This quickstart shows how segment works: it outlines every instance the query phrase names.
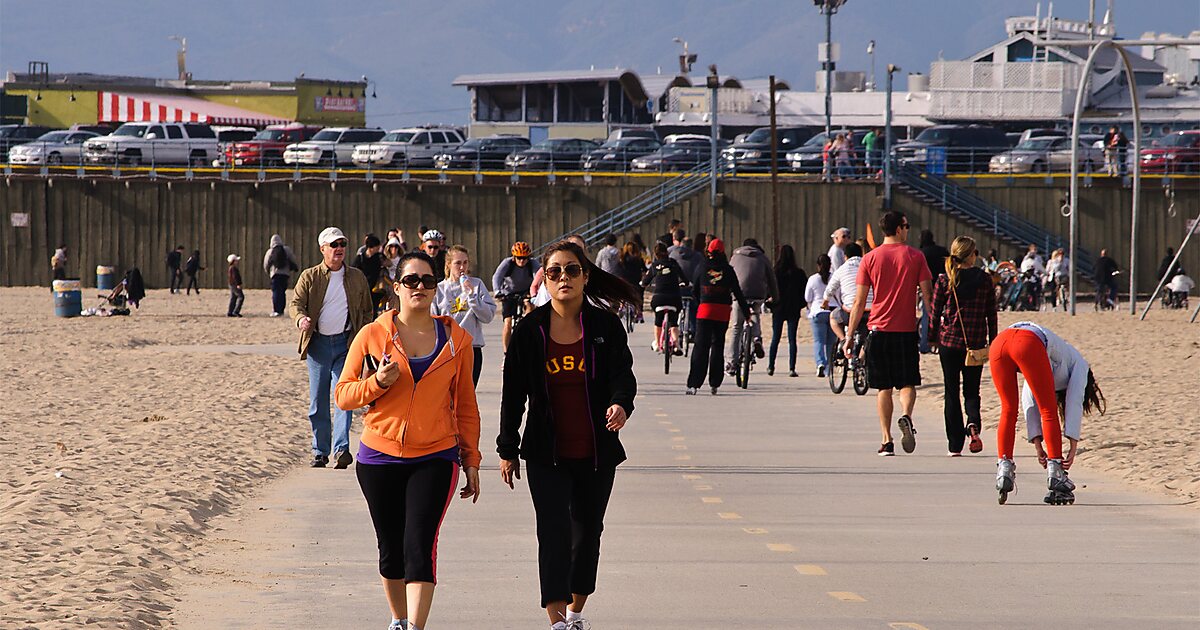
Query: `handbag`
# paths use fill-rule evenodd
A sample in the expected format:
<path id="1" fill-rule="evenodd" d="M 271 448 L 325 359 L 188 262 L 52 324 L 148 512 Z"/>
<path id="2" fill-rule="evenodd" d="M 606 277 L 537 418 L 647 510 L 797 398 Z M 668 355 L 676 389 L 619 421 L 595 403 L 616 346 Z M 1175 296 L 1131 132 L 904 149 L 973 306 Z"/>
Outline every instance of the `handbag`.
<path id="1" fill-rule="evenodd" d="M 970 348 L 961 312 L 961 308 L 958 301 L 957 294 L 953 286 L 949 288 L 955 301 L 957 314 L 961 329 L 964 336 L 964 344 L 967 348 L 964 365 L 969 366 L 983 366 L 988 362 L 989 354 L 989 344 L 984 344 L 981 348 L 975 349 Z"/>

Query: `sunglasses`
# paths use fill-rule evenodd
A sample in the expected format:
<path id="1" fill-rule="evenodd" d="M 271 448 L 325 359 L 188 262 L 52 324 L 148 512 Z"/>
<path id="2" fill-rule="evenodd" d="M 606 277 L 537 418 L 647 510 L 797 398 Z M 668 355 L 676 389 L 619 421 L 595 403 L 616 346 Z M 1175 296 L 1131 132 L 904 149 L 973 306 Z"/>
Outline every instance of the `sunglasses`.
<path id="1" fill-rule="evenodd" d="M 571 263 L 565 266 L 559 266 L 547 267 L 544 273 L 545 277 L 552 281 L 559 281 L 565 272 L 566 278 L 577 278 L 581 276 L 583 272 L 583 266 L 577 263 Z"/>
<path id="2" fill-rule="evenodd" d="M 419 274 L 408 274 L 397 281 L 403 286 L 409 289 L 416 289 L 419 287 L 426 289 L 434 289 L 437 285 L 437 280 L 435 276 L 431 274 L 417 275 Z"/>
<path id="3" fill-rule="evenodd" d="M 518 261 L 526 261 L 530 258 L 527 256 L 514 256 L 514 259 Z"/>
<path id="4" fill-rule="evenodd" d="M 349 245 L 347 240 L 338 240 L 328 244 L 329 247 L 334 248 L 345 248 Z"/>

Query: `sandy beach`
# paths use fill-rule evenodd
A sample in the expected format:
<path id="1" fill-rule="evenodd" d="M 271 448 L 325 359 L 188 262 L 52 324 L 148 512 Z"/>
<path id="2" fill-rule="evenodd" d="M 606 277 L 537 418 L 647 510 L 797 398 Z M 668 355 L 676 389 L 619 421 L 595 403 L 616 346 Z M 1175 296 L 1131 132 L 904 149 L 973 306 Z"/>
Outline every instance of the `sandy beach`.
<path id="1" fill-rule="evenodd" d="M 286 319 L 268 319 L 269 291 L 248 291 L 244 319 L 225 318 L 226 291 L 206 290 L 199 298 L 153 291 L 132 317 L 55 319 L 51 294 L 44 288 L 0 289 L 0 367 L 8 399 L 0 433 L 0 575 L 0 626 L 49 628 L 94 624 L 100 627 L 168 627 L 177 575 L 190 570 L 211 518 L 244 501 L 267 481 L 308 463 L 307 373 L 291 349 L 297 338 Z M 1079 347 L 1092 363 L 1109 402 L 1106 416 L 1086 418 L 1079 467 L 1107 471 L 1141 487 L 1185 500 L 1200 500 L 1200 440 L 1192 427 L 1200 404 L 1200 324 L 1188 325 L 1185 313 L 1154 310 L 1146 323 L 1121 314 L 1084 312 L 1077 318 L 1045 313 L 1020 318 L 1042 322 Z M 926 357 L 916 418 L 921 449 L 944 450 L 940 374 L 935 357 Z M 995 394 L 984 372 L 985 457 L 994 457 Z M 211 345 L 271 344 L 279 354 L 215 352 Z M 811 379 L 811 354 L 801 353 L 799 371 Z M 1017 319 L 1002 313 L 1002 326 Z"/>

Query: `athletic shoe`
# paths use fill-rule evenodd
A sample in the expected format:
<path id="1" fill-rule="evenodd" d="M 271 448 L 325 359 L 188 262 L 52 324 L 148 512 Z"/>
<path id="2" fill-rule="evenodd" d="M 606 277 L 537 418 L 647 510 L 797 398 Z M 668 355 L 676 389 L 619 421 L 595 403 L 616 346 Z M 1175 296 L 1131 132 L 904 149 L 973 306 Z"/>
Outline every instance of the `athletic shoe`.
<path id="1" fill-rule="evenodd" d="M 345 469 L 353 462 L 353 458 L 348 451 L 340 451 L 335 454 L 335 469 Z"/>
<path id="2" fill-rule="evenodd" d="M 952 451 L 948 451 L 947 456 L 950 457 L 962 457 L 962 453 L 960 452 Z"/>
<path id="3" fill-rule="evenodd" d="M 718 387 L 713 386 L 715 387 L 711 387 L 711 394 L 714 396 L 718 395 Z"/>
<path id="4" fill-rule="evenodd" d="M 732 361 L 727 361 L 725 368 L 727 375 L 732 376 L 736 376 L 736 369 Z"/>
<path id="5" fill-rule="evenodd" d="M 902 415 L 897 422 L 899 428 L 902 433 L 902 447 L 906 453 L 912 453 L 915 449 L 916 443 L 915 436 L 916 432 L 911 419 L 908 415 Z"/>
<path id="6" fill-rule="evenodd" d="M 880 456 L 895 456 L 894 443 L 890 441 L 881 445 L 877 453 Z"/>
<path id="7" fill-rule="evenodd" d="M 768 367 L 767 374 L 769 376 L 773 376 L 775 369 L 774 371 L 774 367 Z"/>
<path id="8" fill-rule="evenodd" d="M 761 338 L 755 338 L 753 344 L 753 352 L 755 357 L 759 359 L 765 358 L 765 353 L 763 345 Z"/>
<path id="9" fill-rule="evenodd" d="M 816 371 L 816 376 L 820 378 L 822 378 L 826 376 L 825 366 L 818 366 L 817 370 Z"/>
<path id="10" fill-rule="evenodd" d="M 321 455 L 315 455 L 312 460 L 310 466 L 314 468 L 323 468 L 327 465 L 329 460 L 327 456 Z"/>
<path id="11" fill-rule="evenodd" d="M 278 312 L 277 312 L 273 312 L 268 316 L 274 318 L 279 317 L 283 314 Z"/>
<path id="12" fill-rule="evenodd" d="M 794 377 L 792 378 L 798 377 L 798 373 L 794 370 L 791 370 L 789 373 L 789 377 Z"/>
<path id="13" fill-rule="evenodd" d="M 681 356 L 683 355 L 683 351 L 680 347 L 676 346 L 673 349 L 673 355 L 676 356 Z"/>
<path id="14" fill-rule="evenodd" d="M 651 349 L 655 352 L 659 352 L 659 348 L 658 341 L 656 340 L 652 340 L 650 345 Z"/>
<path id="15" fill-rule="evenodd" d="M 568 622 L 566 626 L 566 630 L 591 630 L 591 625 L 586 619 L 580 618 Z"/>
<path id="16" fill-rule="evenodd" d="M 983 443 L 980 437 L 978 428 L 974 425 L 968 425 L 969 435 L 970 433 L 969 451 L 972 453 L 980 453 L 983 449 Z"/>
<path id="17" fill-rule="evenodd" d="M 685 392 L 685 395 L 696 395 L 698 390 L 697 388 L 693 387 L 688 387 Z"/>

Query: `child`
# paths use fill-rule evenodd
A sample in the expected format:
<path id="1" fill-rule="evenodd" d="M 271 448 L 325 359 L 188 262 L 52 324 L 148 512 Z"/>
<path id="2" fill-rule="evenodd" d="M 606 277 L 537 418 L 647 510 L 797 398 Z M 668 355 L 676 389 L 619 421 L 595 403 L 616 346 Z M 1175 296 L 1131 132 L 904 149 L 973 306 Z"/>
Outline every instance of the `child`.
<path id="1" fill-rule="evenodd" d="M 198 272 L 207 268 L 201 266 L 200 255 L 200 250 L 194 250 L 193 255 L 187 259 L 185 266 L 185 272 L 188 277 L 188 281 L 186 287 L 186 294 L 190 295 L 193 288 L 198 296 L 199 292 L 197 277 Z"/>
<path id="2" fill-rule="evenodd" d="M 227 315 L 229 317 L 242 317 L 241 311 L 244 301 L 244 292 L 242 286 L 242 278 L 238 264 L 240 260 L 239 256 L 235 254 L 231 254 L 227 257 L 228 265 L 228 282 L 230 293 L 230 300 Z"/>

